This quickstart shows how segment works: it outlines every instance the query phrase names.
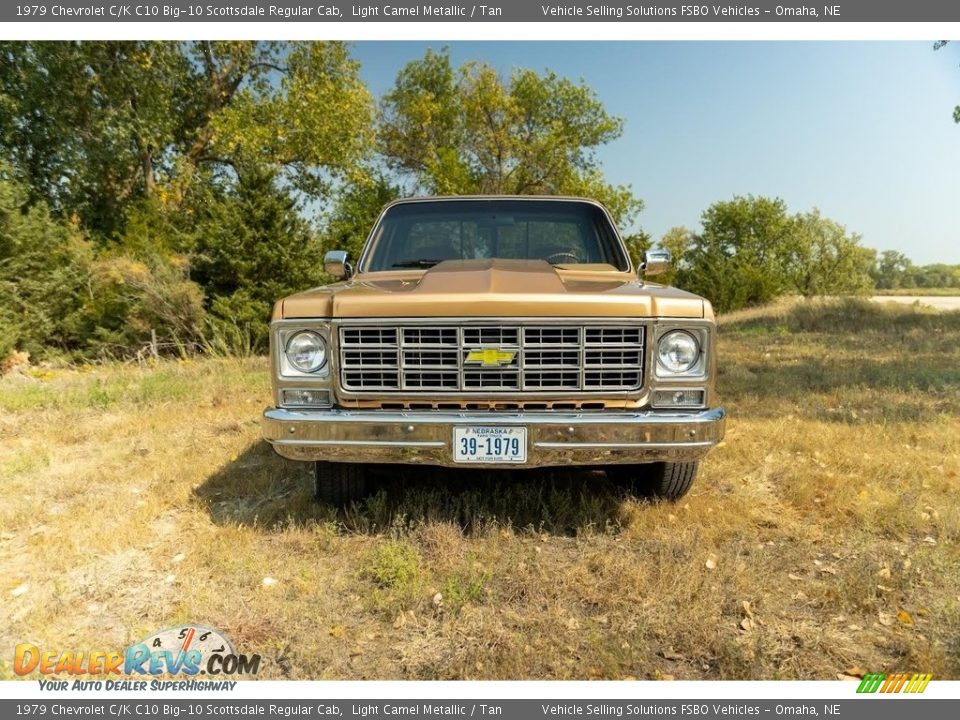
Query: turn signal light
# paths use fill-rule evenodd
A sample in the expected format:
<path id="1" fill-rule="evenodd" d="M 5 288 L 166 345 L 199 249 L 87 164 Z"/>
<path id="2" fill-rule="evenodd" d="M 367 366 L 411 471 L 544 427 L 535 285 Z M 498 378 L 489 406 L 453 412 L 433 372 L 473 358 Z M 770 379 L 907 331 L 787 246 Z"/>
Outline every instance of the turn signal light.
<path id="1" fill-rule="evenodd" d="M 673 390 L 656 390 L 653 395 L 653 407 L 702 407 L 704 403 L 705 392 L 701 389 L 675 389 Z"/>
<path id="2" fill-rule="evenodd" d="M 329 390 L 297 389 L 285 388 L 281 390 L 281 405 L 287 407 L 329 407 L 330 403 Z"/>

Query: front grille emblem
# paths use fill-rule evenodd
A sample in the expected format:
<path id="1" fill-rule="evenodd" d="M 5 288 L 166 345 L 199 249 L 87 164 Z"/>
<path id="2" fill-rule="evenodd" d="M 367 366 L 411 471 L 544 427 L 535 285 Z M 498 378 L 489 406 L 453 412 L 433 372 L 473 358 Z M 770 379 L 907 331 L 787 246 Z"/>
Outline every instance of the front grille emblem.
<path id="1" fill-rule="evenodd" d="M 480 365 L 484 367 L 496 367 L 508 365 L 511 363 L 516 355 L 516 351 L 503 350 L 496 348 L 483 348 L 485 349 L 471 351 L 466 355 L 465 364 Z"/>

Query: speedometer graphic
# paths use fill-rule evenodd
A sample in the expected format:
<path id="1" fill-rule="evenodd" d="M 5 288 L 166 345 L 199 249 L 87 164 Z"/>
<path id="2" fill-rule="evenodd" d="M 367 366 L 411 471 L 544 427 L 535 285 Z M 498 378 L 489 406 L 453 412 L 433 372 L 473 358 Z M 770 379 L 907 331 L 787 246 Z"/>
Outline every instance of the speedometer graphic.
<path id="1" fill-rule="evenodd" d="M 230 640 L 217 629 L 194 623 L 189 623 L 161 630 L 143 639 L 128 650 L 128 656 L 132 653 L 137 670 L 154 674 L 165 672 L 176 673 L 181 670 L 188 674 L 206 674 L 205 668 L 209 666 L 211 658 L 216 655 L 221 658 L 237 656 Z"/>

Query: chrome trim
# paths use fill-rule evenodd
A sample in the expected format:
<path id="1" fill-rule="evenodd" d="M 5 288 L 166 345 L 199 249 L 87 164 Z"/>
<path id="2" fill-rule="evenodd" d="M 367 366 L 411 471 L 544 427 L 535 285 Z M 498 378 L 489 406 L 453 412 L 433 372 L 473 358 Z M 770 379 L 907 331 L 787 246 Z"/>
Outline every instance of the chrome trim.
<path id="1" fill-rule="evenodd" d="M 279 409 L 266 409 L 263 419 L 263 436 L 281 456 L 296 460 L 320 460 L 340 462 L 422 464 L 454 467 L 452 443 L 454 427 L 466 425 L 527 427 L 529 443 L 527 461 L 524 465 L 506 464 L 491 467 L 540 467 L 572 464 L 586 465 L 628 464 L 661 461 L 687 461 L 700 458 L 724 437 L 725 413 L 722 407 L 710 410 L 686 412 L 640 411 L 603 411 L 572 413 L 548 412 L 510 412 L 425 411 L 393 412 L 373 410 L 351 410 L 302 411 Z"/>
<path id="2" fill-rule="evenodd" d="M 295 320 L 273 320 L 270 326 L 270 361 L 273 398 L 277 406 L 281 407 L 285 406 L 282 395 L 282 389 L 324 389 L 330 393 L 331 403 L 335 402 L 334 380 L 337 362 L 336 347 L 332 340 L 331 323 L 329 319 L 299 319 Z M 300 330 L 310 330 L 319 333 L 327 342 L 327 360 L 324 366 L 314 373 L 303 373 L 296 371 L 287 363 L 284 351 L 286 340 Z"/>
<path id="3" fill-rule="evenodd" d="M 652 378 L 658 386 L 675 382 L 681 382 L 692 381 L 701 383 L 705 382 L 712 366 L 712 342 L 714 329 L 713 325 L 703 325 L 666 320 L 658 323 L 653 336 L 653 342 L 650 347 Z M 693 336 L 699 347 L 699 356 L 697 361 L 690 370 L 679 373 L 661 372 L 662 368 L 659 362 L 659 344 L 663 337 L 674 331 L 681 331 Z"/>
<path id="4" fill-rule="evenodd" d="M 327 252 L 324 258 L 324 271 L 337 279 L 348 278 L 352 275 L 353 269 L 348 260 L 349 255 L 347 251 L 341 250 L 332 250 Z"/>
<path id="5" fill-rule="evenodd" d="M 664 249 L 653 249 L 645 252 L 643 261 L 641 268 L 644 276 L 655 276 L 666 272 L 670 269 L 673 259 L 671 253 Z"/>
<path id="6" fill-rule="evenodd" d="M 439 441 L 391 441 L 357 440 L 293 440 L 281 439 L 279 440 L 268 440 L 273 446 L 299 446 L 322 447 L 369 447 L 376 448 L 399 447 L 434 448 L 445 447 L 444 443 Z"/>
<path id="7" fill-rule="evenodd" d="M 584 448 L 595 449 L 629 449 L 690 448 L 710 448 L 715 444 L 711 441 L 702 441 L 700 442 L 658 443 L 558 443 L 544 442 L 535 444 L 536 447 L 552 449 L 558 448 L 573 449 L 580 449 Z"/>
<path id="8" fill-rule="evenodd" d="M 318 319 L 316 320 L 282 321 L 272 321 L 270 331 L 271 353 L 275 376 L 283 380 L 320 381 L 325 385 L 330 385 L 335 348 L 332 342 L 332 328 L 329 320 Z M 326 355 L 324 363 L 315 370 L 308 372 L 297 369 L 288 361 L 286 349 L 292 337 L 301 332 L 311 332 L 319 336 L 325 345 Z"/>

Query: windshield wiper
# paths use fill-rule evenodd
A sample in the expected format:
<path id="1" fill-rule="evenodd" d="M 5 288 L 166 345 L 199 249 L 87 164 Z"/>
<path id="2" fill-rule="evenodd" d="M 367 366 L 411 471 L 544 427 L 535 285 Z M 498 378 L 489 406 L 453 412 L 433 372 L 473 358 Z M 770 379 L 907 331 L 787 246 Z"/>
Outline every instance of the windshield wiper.
<path id="1" fill-rule="evenodd" d="M 430 268 L 442 261 L 439 259 L 418 259 L 414 260 L 404 260 L 393 264 L 392 267 L 405 268 Z"/>

